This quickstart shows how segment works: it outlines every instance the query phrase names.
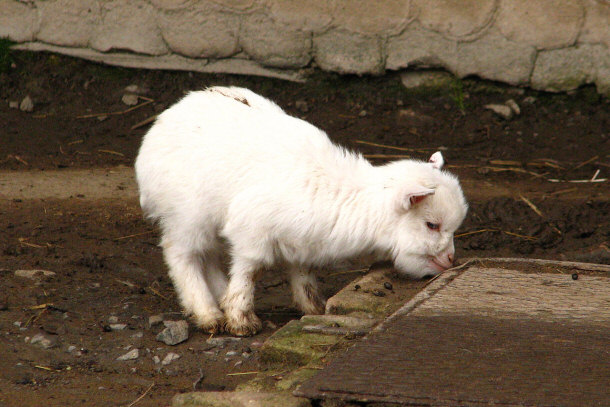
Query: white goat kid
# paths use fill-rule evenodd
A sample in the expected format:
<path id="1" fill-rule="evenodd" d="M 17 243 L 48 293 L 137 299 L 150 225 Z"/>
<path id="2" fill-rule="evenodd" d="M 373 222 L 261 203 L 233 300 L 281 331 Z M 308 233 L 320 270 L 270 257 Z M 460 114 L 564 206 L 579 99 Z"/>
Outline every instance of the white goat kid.
<path id="1" fill-rule="evenodd" d="M 275 266 L 287 268 L 296 305 L 305 313 L 323 313 L 324 304 L 311 269 L 366 254 L 392 260 L 399 271 L 414 277 L 438 273 L 452 266 L 454 257 L 453 234 L 465 217 L 467 206 L 457 178 L 441 170 L 443 158 L 440 152 L 433 154 L 428 163 L 411 160 L 396 161 L 382 166 L 373 166 L 366 160 L 333 144 L 324 132 L 302 120 L 287 115 L 274 103 L 246 89 L 214 87 L 192 93 L 160 115 L 144 139 L 135 164 L 141 205 L 147 216 L 157 221 L 162 231 L 162 246 L 170 274 L 183 307 L 203 330 L 217 332 L 223 329 L 234 335 L 252 335 L 261 329 L 261 323 L 253 311 L 254 280 L 258 271 Z M 229 281 L 223 269 L 223 256 L 228 251 L 230 255 Z"/>

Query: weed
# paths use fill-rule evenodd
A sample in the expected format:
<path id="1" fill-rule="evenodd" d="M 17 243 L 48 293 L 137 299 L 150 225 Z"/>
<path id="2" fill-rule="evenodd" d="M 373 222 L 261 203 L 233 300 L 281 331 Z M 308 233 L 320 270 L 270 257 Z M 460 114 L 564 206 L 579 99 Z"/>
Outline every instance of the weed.
<path id="1" fill-rule="evenodd" d="M 6 38 L 0 38 L 0 73 L 8 72 L 13 62 L 13 58 L 11 54 L 11 46 L 15 43 L 10 40 Z"/>
<path id="2" fill-rule="evenodd" d="M 465 98 L 464 89 L 464 85 L 462 81 L 458 78 L 454 79 L 450 86 L 450 97 L 454 102 L 456 106 L 464 116 L 465 112 L 465 104 L 464 100 Z"/>

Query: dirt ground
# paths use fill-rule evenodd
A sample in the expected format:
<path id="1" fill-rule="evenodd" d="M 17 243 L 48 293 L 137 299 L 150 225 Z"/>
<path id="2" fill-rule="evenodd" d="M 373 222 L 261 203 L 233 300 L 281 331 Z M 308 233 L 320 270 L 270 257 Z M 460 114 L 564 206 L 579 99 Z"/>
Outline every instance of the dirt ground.
<path id="1" fill-rule="evenodd" d="M 610 263 L 610 191 L 607 183 L 564 182 L 585 179 L 610 177 L 610 101 L 597 95 L 594 88 L 584 88 L 570 95 L 540 93 L 473 79 L 453 82 L 448 88 L 410 91 L 403 87 L 397 75 L 364 78 L 317 74 L 306 83 L 298 84 L 260 78 L 135 70 L 107 67 L 61 56 L 14 52 L 10 56 L 13 67 L 0 69 L 0 199 L 0 258 L 0 406 L 128 405 L 137 400 L 137 406 L 169 405 L 172 395 L 194 389 L 232 389 L 259 369 L 257 349 L 275 329 L 300 314 L 290 305 L 289 290 L 281 273 L 267 273 L 257 289 L 257 313 L 265 322 L 264 332 L 250 339 L 208 341 L 209 336 L 191 327 L 189 340 L 173 347 L 154 339 L 163 326 L 149 326 L 149 316 L 164 314 L 167 320 L 183 318 L 163 264 L 156 230 L 142 219 L 136 197 L 97 199 L 78 193 L 68 199 L 25 199 L 11 196 L 2 185 L 14 173 L 132 166 L 141 139 L 150 125 L 141 123 L 170 106 L 188 91 L 212 85 L 243 85 L 274 100 L 289 113 L 315 123 L 340 144 L 360 151 L 376 163 L 407 156 L 425 159 L 440 147 L 449 163 L 448 168 L 460 176 L 472 208 L 455 241 L 458 257 L 532 257 Z M 325 294 L 330 296 L 362 272 L 320 274 Z M 522 112 L 508 121 L 483 107 L 489 103 L 502 103 L 514 98 Z M 140 97 L 138 106 L 126 106 L 121 100 L 128 85 L 138 85 Z M 15 270 L 52 270 L 55 275 L 31 279 L 15 276 Z M 34 100 L 34 111 L 26 112 L 9 107 L 10 102 L 22 100 L 27 94 Z M 139 358 L 125 362 L 115 359 L 136 347 Z M 181 357 L 168 364 L 155 363 L 154 356 L 162 360 L 172 351 Z M 48 345 L 29 343 L 39 333 L 49 340 Z M 127 324 L 123 330 L 113 330 L 112 323 Z"/>

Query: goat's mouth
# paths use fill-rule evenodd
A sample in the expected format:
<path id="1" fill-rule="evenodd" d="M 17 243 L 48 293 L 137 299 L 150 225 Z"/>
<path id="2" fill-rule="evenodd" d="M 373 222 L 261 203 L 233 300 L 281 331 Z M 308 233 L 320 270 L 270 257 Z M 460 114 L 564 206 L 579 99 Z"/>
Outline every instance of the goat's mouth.
<path id="1" fill-rule="evenodd" d="M 430 262 L 434 267 L 440 271 L 444 271 L 452 267 L 452 264 L 444 263 L 440 262 L 437 258 L 433 257 L 430 257 Z"/>

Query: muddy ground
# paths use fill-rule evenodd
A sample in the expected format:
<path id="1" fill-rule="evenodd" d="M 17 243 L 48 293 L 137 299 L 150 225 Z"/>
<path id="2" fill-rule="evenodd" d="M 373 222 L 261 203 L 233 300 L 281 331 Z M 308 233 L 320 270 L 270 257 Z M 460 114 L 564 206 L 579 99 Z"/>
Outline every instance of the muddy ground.
<path id="1" fill-rule="evenodd" d="M 145 392 L 137 406 L 169 405 L 172 395 L 194 389 L 231 389 L 259 370 L 257 348 L 275 329 L 300 314 L 290 305 L 289 290 L 280 272 L 265 274 L 257 289 L 257 312 L 265 322 L 264 332 L 252 338 L 215 342 L 192 327 L 188 341 L 172 347 L 154 339 L 163 326 L 149 326 L 149 316 L 163 314 L 169 320 L 182 318 L 157 245 L 157 231 L 143 220 L 135 195 L 103 200 L 76 191 L 69 199 L 20 198 L 19 191 L 3 189 L 3 182 L 16 172 L 132 166 L 141 138 L 150 125 L 141 123 L 168 107 L 188 91 L 212 85 L 241 85 L 271 98 L 291 114 L 301 117 L 326 130 L 333 139 L 380 162 L 406 155 L 424 159 L 441 147 L 451 170 L 461 177 L 472 208 L 455 241 L 458 257 L 489 256 L 530 257 L 610 263 L 610 191 L 607 183 L 551 182 L 591 179 L 599 169 L 598 179 L 610 177 L 610 103 L 587 87 L 571 94 L 555 95 L 513 88 L 474 79 L 457 81 L 438 89 L 406 91 L 397 75 L 364 78 L 317 74 L 303 85 L 261 78 L 133 70 L 107 67 L 61 56 L 13 52 L 10 63 L 0 70 L 0 341 L 0 402 L 1 406 L 129 405 Z M 320 276 L 326 296 L 334 293 L 362 272 L 329 272 Z M 522 113 L 507 121 L 482 106 L 491 103 L 502 103 L 512 98 L 519 104 Z M 128 85 L 138 85 L 139 104 L 132 109 L 121 101 Z M 8 105 L 30 95 L 35 109 L 27 113 Z M 15 270 L 53 270 L 53 276 L 16 277 Z M 125 362 L 115 359 L 137 347 L 139 358 Z M 181 356 L 169 364 L 155 363 L 155 355 L 162 361 L 170 351 Z M 29 343 L 40 333 L 50 342 Z M 112 323 L 126 324 L 123 330 L 112 330 Z"/>

